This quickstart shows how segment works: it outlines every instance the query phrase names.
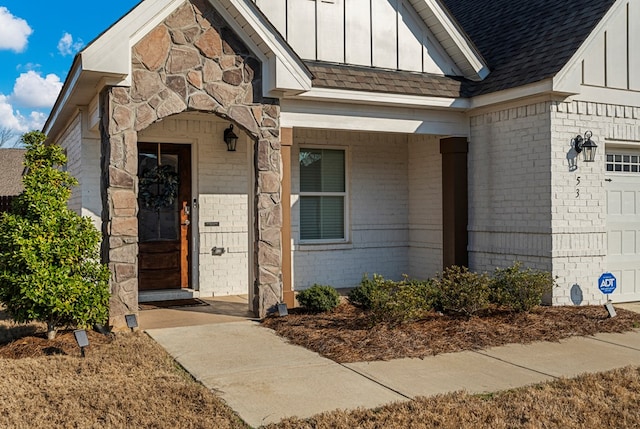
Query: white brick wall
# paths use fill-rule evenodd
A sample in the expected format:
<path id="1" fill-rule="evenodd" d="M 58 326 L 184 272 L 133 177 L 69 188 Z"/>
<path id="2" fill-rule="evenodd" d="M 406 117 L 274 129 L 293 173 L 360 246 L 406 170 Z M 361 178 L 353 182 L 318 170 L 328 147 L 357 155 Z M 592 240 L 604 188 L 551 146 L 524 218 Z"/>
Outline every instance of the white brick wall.
<path id="1" fill-rule="evenodd" d="M 56 143 L 62 147 L 66 151 L 67 157 L 67 171 L 80 182 L 82 178 L 82 152 L 81 137 L 82 133 L 81 126 L 81 115 L 77 114 Z M 82 210 L 82 182 L 80 185 L 74 188 L 68 203 L 69 208 L 75 211 L 76 213 L 81 214 Z"/>
<path id="2" fill-rule="evenodd" d="M 469 162 L 469 230 L 470 268 L 479 271 L 492 271 L 495 267 L 508 265 L 517 259 L 529 266 L 552 271 L 558 285 L 553 293 L 552 304 L 565 305 L 574 303 L 577 296 L 582 296 L 581 304 L 600 304 L 606 299 L 597 288 L 597 279 L 606 269 L 607 240 L 606 235 L 605 150 L 607 141 L 640 141 L 640 108 L 568 101 L 539 103 L 503 110 L 483 113 L 470 118 L 471 130 Z M 570 169 L 570 159 L 575 156 L 571 149 L 571 138 L 590 130 L 599 145 L 595 163 L 584 163 L 579 156 L 576 170 Z"/>
<path id="3" fill-rule="evenodd" d="M 440 152 L 440 140 L 437 136 L 411 135 L 409 139 L 408 165 L 409 195 L 409 272 L 413 277 L 422 278 L 432 277 L 442 270 L 443 257 L 442 230 L 442 158 Z"/>
<path id="4" fill-rule="evenodd" d="M 96 138 L 83 137 L 82 122 L 82 113 L 79 114 L 71 121 L 57 143 L 66 150 L 68 159 L 67 171 L 78 180 L 79 185 L 72 190 L 72 195 L 69 201 L 69 207 L 79 214 L 90 217 L 97 229 L 101 231 L 101 209 L 102 205 L 100 191 L 100 141 Z"/>
<path id="5" fill-rule="evenodd" d="M 606 223 L 605 158 L 607 142 L 640 142 L 640 108 L 596 103 L 570 101 L 551 103 L 552 127 L 552 155 L 554 160 L 552 173 L 553 195 L 552 225 L 553 231 L 553 273 L 557 276 L 559 285 L 554 294 L 553 304 L 572 304 L 571 289 L 579 288 L 584 304 L 600 304 L 607 300 L 597 287 L 597 279 L 607 268 L 606 260 L 607 248 Z M 598 145 L 596 161 L 592 163 L 584 163 L 580 153 L 577 163 L 578 168 L 574 171 L 568 171 L 567 154 L 571 157 L 570 140 L 578 134 L 583 134 L 588 130 L 592 131 Z"/>
<path id="6" fill-rule="evenodd" d="M 469 168 L 469 264 L 472 270 L 492 272 L 497 266 L 511 265 L 514 260 L 519 260 L 529 266 L 551 271 L 551 161 L 550 157 L 551 135 L 551 112 L 546 102 L 503 110 L 490 111 L 470 117 Z"/>
<path id="7" fill-rule="evenodd" d="M 197 199 L 197 206 L 192 217 L 196 239 L 193 247 L 197 252 L 198 281 L 195 287 L 200 290 L 201 296 L 222 296 L 248 293 L 249 210 L 248 194 L 251 180 L 248 152 L 251 143 L 247 136 L 240 131 L 236 131 L 240 138 L 236 152 L 228 152 L 222 138 L 224 130 L 230 124 L 211 115 L 207 117 L 200 115 L 180 115 L 178 119 L 170 118 L 151 126 L 140 135 L 139 141 L 177 142 L 192 143 L 193 197 Z M 212 247 L 225 248 L 225 253 L 221 256 L 212 256 Z M 219 226 L 205 226 L 205 222 L 219 222 Z"/>
<path id="8" fill-rule="evenodd" d="M 294 146 L 292 152 L 292 220 L 294 289 L 304 289 L 316 283 L 327 284 L 337 287 L 352 287 L 357 285 L 365 274 L 371 275 L 377 273 L 389 278 L 399 278 L 404 274 L 412 275 L 409 264 L 411 250 L 409 243 L 410 228 L 409 223 L 410 202 L 409 181 L 409 148 L 407 135 L 397 134 L 343 132 L 327 130 L 294 129 Z M 298 159 L 300 147 L 321 147 L 326 145 L 344 147 L 348 154 L 347 178 L 349 186 L 348 202 L 349 206 L 349 242 L 345 244 L 325 245 L 299 244 L 299 217 L 298 206 L 299 176 Z M 416 251 L 416 259 L 429 254 L 429 220 L 424 225 L 416 220 L 414 227 Z M 424 148 L 429 142 L 416 139 L 413 145 L 416 155 L 429 160 L 429 151 Z M 428 198 L 429 191 L 427 186 L 423 189 L 416 189 L 416 198 Z M 413 180 L 418 182 L 418 169 L 413 172 Z M 418 237 L 418 231 L 425 232 L 426 238 Z"/>

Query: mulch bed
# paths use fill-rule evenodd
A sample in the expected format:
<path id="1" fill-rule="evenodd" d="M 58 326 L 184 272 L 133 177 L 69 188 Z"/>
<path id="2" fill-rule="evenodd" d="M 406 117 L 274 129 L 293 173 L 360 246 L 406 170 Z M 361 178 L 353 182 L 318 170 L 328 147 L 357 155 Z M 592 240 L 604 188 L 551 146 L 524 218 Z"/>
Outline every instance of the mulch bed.
<path id="1" fill-rule="evenodd" d="M 12 359 L 35 358 L 44 356 L 59 355 L 80 356 L 81 353 L 74 336 L 73 330 L 63 330 L 58 332 L 54 340 L 47 340 L 45 332 L 39 332 L 19 338 L 4 344 L 0 343 L 0 358 Z M 92 352 L 92 346 L 97 346 L 109 343 L 113 339 L 109 336 L 93 331 L 87 331 L 87 335 L 89 340 L 89 346 L 85 348 L 87 354 Z"/>
<path id="2" fill-rule="evenodd" d="M 539 307 L 528 313 L 513 313 L 494 308 L 480 315 L 469 318 L 454 317 L 433 313 L 423 320 L 394 327 L 385 324 L 373 325 L 366 312 L 346 302 L 332 312 L 321 314 L 308 314 L 298 311 L 292 311 L 285 317 L 272 316 L 263 320 L 263 325 L 274 330 L 294 344 L 302 346 L 340 363 L 396 359 L 405 357 L 418 358 L 443 353 L 476 350 L 513 343 L 528 343 L 538 341 L 557 341 L 573 336 L 586 336 L 598 333 L 626 332 L 640 327 L 640 314 L 616 308 L 617 316 L 610 319 L 607 312 L 602 306 L 577 306 Z"/>

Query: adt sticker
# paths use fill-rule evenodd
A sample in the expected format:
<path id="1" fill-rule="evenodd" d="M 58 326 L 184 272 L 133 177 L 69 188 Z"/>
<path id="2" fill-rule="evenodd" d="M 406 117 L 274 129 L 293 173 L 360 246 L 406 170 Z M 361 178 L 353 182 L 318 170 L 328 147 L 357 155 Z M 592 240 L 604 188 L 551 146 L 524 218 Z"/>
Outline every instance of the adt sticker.
<path id="1" fill-rule="evenodd" d="M 617 281 L 614 275 L 610 273 L 603 273 L 599 278 L 598 283 L 598 287 L 602 293 L 606 294 L 610 294 L 616 289 L 617 285 Z"/>

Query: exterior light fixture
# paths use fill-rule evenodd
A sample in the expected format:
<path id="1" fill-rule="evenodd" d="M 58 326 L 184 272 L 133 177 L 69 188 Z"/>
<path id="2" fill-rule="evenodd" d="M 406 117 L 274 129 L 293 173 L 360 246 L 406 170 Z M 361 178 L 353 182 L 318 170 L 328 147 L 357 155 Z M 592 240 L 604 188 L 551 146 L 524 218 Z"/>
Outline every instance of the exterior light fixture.
<path id="1" fill-rule="evenodd" d="M 78 330 L 74 330 L 74 336 L 77 343 L 80 348 L 81 353 L 81 357 L 85 358 L 85 347 L 89 346 L 89 342 L 88 337 L 86 330 L 80 329 Z"/>
<path id="2" fill-rule="evenodd" d="M 227 150 L 230 151 L 236 151 L 236 147 L 238 139 L 238 137 L 233 131 L 233 124 L 231 124 L 224 132 L 224 140 L 227 146 Z"/>
<path id="3" fill-rule="evenodd" d="M 280 317 L 286 316 L 288 315 L 288 311 L 287 304 L 285 303 L 278 303 L 277 306 L 278 313 Z"/>
<path id="4" fill-rule="evenodd" d="M 133 332 L 138 326 L 137 318 L 135 314 L 127 314 L 129 315 L 125 315 L 125 318 L 127 325 L 130 329 Z"/>
<path id="5" fill-rule="evenodd" d="M 573 146 L 575 150 L 578 154 L 582 152 L 583 154 L 583 162 L 594 162 L 595 158 L 597 145 L 591 138 L 593 134 L 591 131 L 586 131 L 584 136 L 578 135 L 572 139 Z"/>

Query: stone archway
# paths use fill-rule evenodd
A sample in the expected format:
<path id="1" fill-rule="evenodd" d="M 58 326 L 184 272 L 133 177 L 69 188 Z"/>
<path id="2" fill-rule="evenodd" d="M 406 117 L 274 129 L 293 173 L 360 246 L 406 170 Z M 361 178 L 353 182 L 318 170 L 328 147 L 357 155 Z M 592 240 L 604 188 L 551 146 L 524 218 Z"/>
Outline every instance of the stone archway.
<path id="1" fill-rule="evenodd" d="M 261 64 L 207 1 L 193 0 L 182 5 L 134 46 L 132 52 L 132 82 L 130 87 L 109 87 L 101 94 L 102 114 L 101 132 L 102 140 L 103 259 L 111 269 L 110 325 L 115 329 L 126 328 L 124 314 L 137 313 L 138 296 L 137 262 L 138 244 L 137 205 L 137 133 L 153 123 L 169 116 L 188 111 L 209 112 L 233 121 L 254 140 L 254 267 L 255 275 L 253 309 L 256 316 L 263 317 L 282 297 L 281 250 L 281 159 L 279 135 L 279 108 L 277 100 L 262 98 Z"/>

